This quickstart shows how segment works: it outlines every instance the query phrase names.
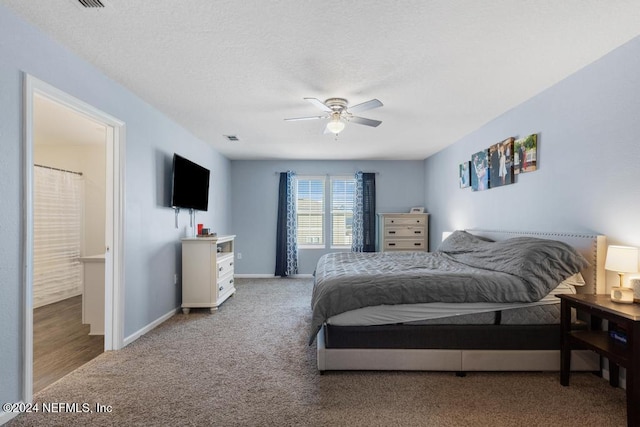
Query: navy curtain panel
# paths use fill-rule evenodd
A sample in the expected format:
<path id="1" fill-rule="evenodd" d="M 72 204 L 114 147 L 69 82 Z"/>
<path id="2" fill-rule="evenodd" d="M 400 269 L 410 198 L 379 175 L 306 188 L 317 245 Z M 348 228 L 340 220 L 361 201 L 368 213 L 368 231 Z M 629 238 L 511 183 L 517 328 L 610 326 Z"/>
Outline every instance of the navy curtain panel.
<path id="1" fill-rule="evenodd" d="M 296 274 L 298 273 L 297 258 L 297 237 L 296 214 L 296 188 L 295 173 L 291 171 L 280 173 L 276 245 L 276 262 L 275 275 L 283 277 Z"/>
<path id="2" fill-rule="evenodd" d="M 375 173 L 362 173 L 363 181 L 363 252 L 375 252 L 376 240 L 376 198 L 375 177 Z"/>
<path id="3" fill-rule="evenodd" d="M 287 276 L 287 191 L 288 187 L 287 182 L 287 172 L 280 172 L 278 205 L 277 225 L 276 248 L 276 257 L 275 276 Z"/>

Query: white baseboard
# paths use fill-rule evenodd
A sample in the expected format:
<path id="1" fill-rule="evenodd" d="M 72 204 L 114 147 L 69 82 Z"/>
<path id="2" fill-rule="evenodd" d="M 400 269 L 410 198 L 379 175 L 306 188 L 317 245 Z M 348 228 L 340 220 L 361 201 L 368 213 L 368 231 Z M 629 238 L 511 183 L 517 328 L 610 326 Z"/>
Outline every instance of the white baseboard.
<path id="1" fill-rule="evenodd" d="M 278 277 L 272 274 L 234 274 L 235 279 L 236 278 L 249 278 L 247 279 L 256 278 L 276 278 Z"/>
<path id="2" fill-rule="evenodd" d="M 235 279 L 236 278 L 246 278 L 250 279 L 263 278 L 270 278 L 272 279 L 277 278 L 281 278 L 280 276 L 276 276 L 272 274 L 234 274 Z M 299 274 L 290 276 L 288 277 L 292 278 L 311 278 L 314 276 L 311 274 Z"/>
<path id="3" fill-rule="evenodd" d="M 178 312 L 179 308 L 176 308 L 157 319 L 149 324 L 130 335 L 124 339 L 123 343 L 123 347 L 125 347 L 136 340 L 143 335 L 147 333 L 167 320 L 173 316 Z"/>
<path id="4" fill-rule="evenodd" d="M 0 426 L 5 424 L 7 423 L 12 419 L 18 416 L 19 414 L 20 413 L 4 412 L 0 411 Z"/>
<path id="5" fill-rule="evenodd" d="M 39 308 L 51 304 L 66 300 L 67 299 L 83 295 L 82 290 L 77 290 L 70 293 L 64 293 L 60 295 L 49 295 L 49 298 L 44 300 L 39 300 L 38 302 L 34 301 L 33 308 Z"/>

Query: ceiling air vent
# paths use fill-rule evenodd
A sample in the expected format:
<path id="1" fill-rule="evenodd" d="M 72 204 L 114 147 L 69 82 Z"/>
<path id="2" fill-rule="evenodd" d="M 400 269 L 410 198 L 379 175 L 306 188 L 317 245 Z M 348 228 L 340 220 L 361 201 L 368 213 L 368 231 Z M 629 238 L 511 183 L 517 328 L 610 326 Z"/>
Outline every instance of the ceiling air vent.
<path id="1" fill-rule="evenodd" d="M 100 8 L 105 7 L 101 0 L 78 0 L 81 5 L 87 8 L 96 8 L 96 7 Z"/>
<path id="2" fill-rule="evenodd" d="M 239 139 L 237 135 L 224 135 L 224 137 L 228 140 L 232 142 L 236 142 L 240 140 Z"/>

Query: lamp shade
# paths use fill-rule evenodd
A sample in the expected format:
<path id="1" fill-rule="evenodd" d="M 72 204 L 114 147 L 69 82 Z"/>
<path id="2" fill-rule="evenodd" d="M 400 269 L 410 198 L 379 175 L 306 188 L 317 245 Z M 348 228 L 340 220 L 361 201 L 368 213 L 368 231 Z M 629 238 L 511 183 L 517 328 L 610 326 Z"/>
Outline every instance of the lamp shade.
<path id="1" fill-rule="evenodd" d="M 345 127 L 345 123 L 341 120 L 339 118 L 337 119 L 333 119 L 329 122 L 327 123 L 326 127 L 328 131 L 334 134 L 337 134 L 342 131 Z"/>
<path id="2" fill-rule="evenodd" d="M 614 271 L 620 273 L 625 273 L 638 272 L 638 248 L 622 246 L 615 246 L 608 246 L 605 267 L 606 270 Z"/>

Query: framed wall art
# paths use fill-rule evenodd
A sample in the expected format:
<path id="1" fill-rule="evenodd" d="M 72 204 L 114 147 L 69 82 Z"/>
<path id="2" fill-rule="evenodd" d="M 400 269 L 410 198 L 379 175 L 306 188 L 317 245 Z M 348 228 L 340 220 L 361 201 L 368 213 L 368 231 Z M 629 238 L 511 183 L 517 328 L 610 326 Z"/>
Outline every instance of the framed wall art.
<path id="1" fill-rule="evenodd" d="M 519 139 L 515 141 L 514 156 L 514 173 L 518 174 L 530 172 L 537 170 L 537 134 L 533 134 L 523 138 Z"/>
<path id="2" fill-rule="evenodd" d="M 488 150 L 482 150 L 472 155 L 471 162 L 471 185 L 472 191 L 481 191 L 489 189 L 489 167 Z"/>
<path id="3" fill-rule="evenodd" d="M 470 186 L 471 175 L 470 174 L 470 166 L 471 162 L 469 161 L 465 161 L 459 165 L 459 187 L 462 188 L 466 188 Z"/>
<path id="4" fill-rule="evenodd" d="M 490 171 L 489 184 L 491 188 L 512 184 L 514 183 L 514 169 L 513 160 L 514 142 L 515 138 L 511 137 L 489 147 L 489 151 L 490 161 L 489 159 Z"/>

